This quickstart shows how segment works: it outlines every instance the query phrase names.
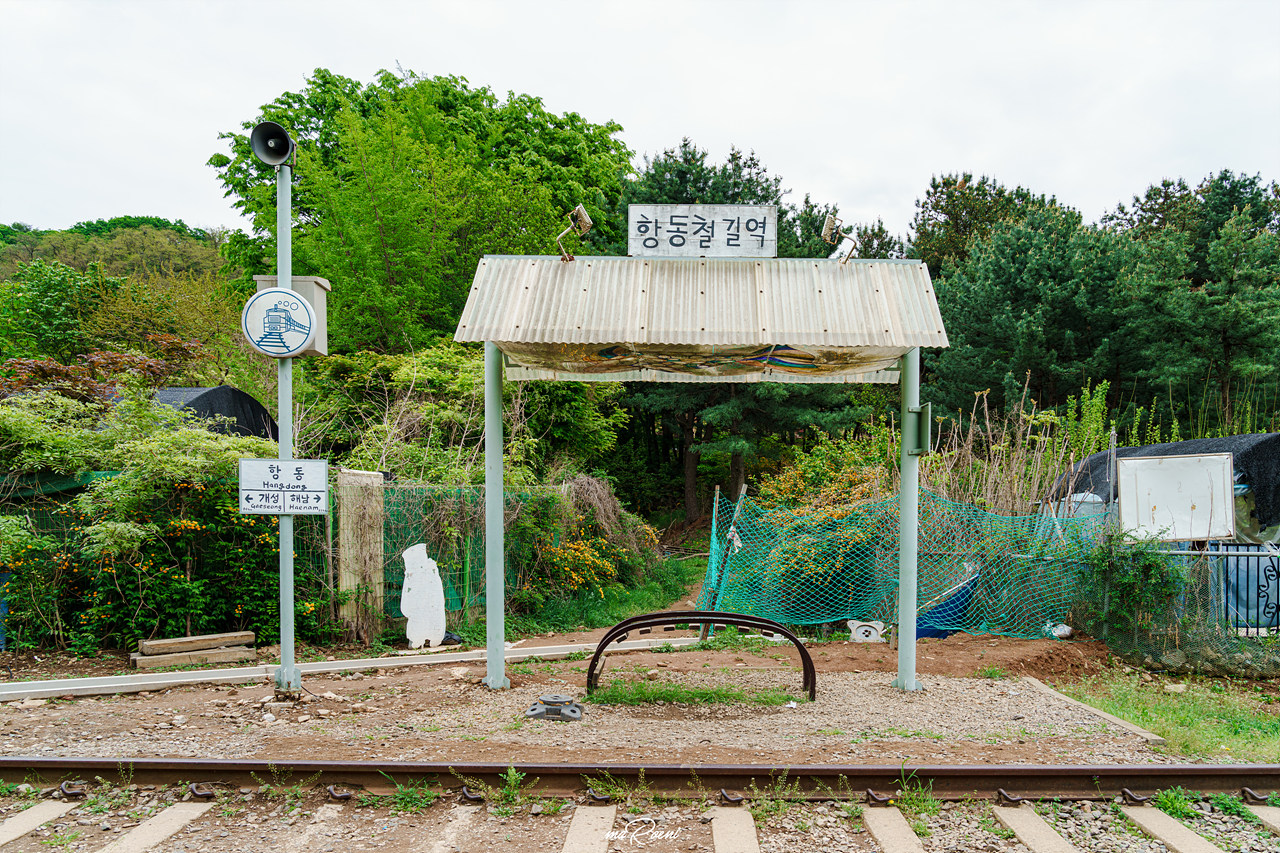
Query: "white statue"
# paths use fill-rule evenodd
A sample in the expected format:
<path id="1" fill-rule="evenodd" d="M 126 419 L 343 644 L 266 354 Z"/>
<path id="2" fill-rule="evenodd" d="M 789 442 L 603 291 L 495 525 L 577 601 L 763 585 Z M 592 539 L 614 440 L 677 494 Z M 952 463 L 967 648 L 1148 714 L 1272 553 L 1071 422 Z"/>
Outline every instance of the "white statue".
<path id="1" fill-rule="evenodd" d="M 406 569 L 401 593 L 400 610 L 407 618 L 406 635 L 411 648 L 418 649 L 426 642 L 432 647 L 440 645 L 446 631 L 445 603 L 442 582 L 436 562 L 427 556 L 425 543 L 412 546 L 403 553 Z"/>

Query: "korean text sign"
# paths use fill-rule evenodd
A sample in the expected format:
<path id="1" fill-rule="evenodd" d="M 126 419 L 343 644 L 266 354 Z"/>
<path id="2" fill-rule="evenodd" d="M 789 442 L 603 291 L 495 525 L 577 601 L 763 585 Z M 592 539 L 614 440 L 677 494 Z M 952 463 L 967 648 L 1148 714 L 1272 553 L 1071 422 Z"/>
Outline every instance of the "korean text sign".
<path id="1" fill-rule="evenodd" d="M 240 459 L 239 464 L 239 510 L 244 514 L 301 515 L 324 515 L 328 510 L 328 461 L 323 460 Z"/>
<path id="2" fill-rule="evenodd" d="M 771 258 L 777 256 L 777 207 L 769 205 L 629 205 L 628 254 L 632 256 L 677 257 L 760 257 Z"/>

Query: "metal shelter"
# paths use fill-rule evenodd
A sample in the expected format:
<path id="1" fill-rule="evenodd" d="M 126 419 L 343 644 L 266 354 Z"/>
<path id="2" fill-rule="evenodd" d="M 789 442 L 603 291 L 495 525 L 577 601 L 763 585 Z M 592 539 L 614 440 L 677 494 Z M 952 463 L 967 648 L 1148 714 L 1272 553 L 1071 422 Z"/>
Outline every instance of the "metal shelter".
<path id="1" fill-rule="evenodd" d="M 492 688 L 508 687 L 504 659 L 505 557 L 502 520 L 503 471 L 501 393 L 504 369 L 511 380 L 836 383 L 895 382 L 902 376 L 902 424 L 898 679 L 893 683 L 905 691 L 921 689 L 915 675 L 915 645 L 918 455 L 928 449 L 928 413 L 919 404 L 919 348 L 949 346 L 927 268 L 921 261 L 736 258 L 581 257 L 566 263 L 558 256 L 486 256 L 481 259 L 454 339 L 485 344 L 487 684 Z"/>

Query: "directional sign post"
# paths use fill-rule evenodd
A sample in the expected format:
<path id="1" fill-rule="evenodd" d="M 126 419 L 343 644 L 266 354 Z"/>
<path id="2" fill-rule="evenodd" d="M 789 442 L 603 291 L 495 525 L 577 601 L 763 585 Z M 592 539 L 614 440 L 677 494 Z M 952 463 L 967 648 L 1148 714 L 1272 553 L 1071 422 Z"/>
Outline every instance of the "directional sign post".
<path id="1" fill-rule="evenodd" d="M 278 459 L 273 463 L 279 470 L 270 470 L 271 460 L 247 460 L 249 479 L 243 463 L 241 469 L 241 509 L 245 512 L 270 513 L 279 515 L 280 619 L 280 648 L 281 662 L 274 676 L 277 698 L 298 698 L 301 693 L 301 674 L 294 661 L 294 616 L 293 515 L 327 510 L 327 462 L 317 463 L 324 466 L 318 484 L 310 467 L 318 462 L 293 459 L 292 358 L 304 352 L 314 339 L 318 326 L 314 308 L 300 295 L 292 292 L 291 203 L 292 163 L 296 147 L 285 129 L 274 122 L 260 122 L 251 133 L 250 144 L 256 158 L 276 169 L 277 227 L 277 280 L 283 286 L 262 291 L 249 298 L 242 313 L 241 328 L 251 346 L 278 361 Z M 315 500 L 319 483 L 325 483 L 325 500 Z M 246 502 L 262 507 L 258 509 L 245 509 Z M 258 463 L 268 463 L 267 470 L 256 467 Z M 279 481 L 279 489 L 266 487 Z M 247 498 L 243 487 L 251 487 Z"/>
<path id="2" fill-rule="evenodd" d="M 324 515 L 328 510 L 328 460 L 241 459 L 239 463 L 239 510 L 244 514 L 301 515 Z"/>

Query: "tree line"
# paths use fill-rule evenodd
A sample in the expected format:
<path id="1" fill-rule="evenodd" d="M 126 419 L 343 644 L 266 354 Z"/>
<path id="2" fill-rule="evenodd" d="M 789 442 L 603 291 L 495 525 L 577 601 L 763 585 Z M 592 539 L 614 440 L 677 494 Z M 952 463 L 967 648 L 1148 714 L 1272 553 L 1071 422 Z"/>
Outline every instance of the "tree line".
<path id="1" fill-rule="evenodd" d="M 749 203 L 778 205 L 781 257 L 826 257 L 821 224 L 837 205 L 795 195 L 751 152 L 733 148 L 721 163 L 687 138 L 634 164 L 618 124 L 548 111 L 536 96 L 509 93 L 505 98 L 460 78 L 381 73 L 368 85 L 318 68 L 299 91 L 284 93 L 222 137 L 224 148 L 208 160 L 232 201 L 253 221 L 248 232 L 205 232 L 150 217 L 124 217 L 53 233 L 0 225 L 0 358 L 68 363 L 91 352 L 138 352 L 163 359 L 151 332 L 199 341 L 208 353 L 188 358 L 168 381 L 231 381 L 269 402 L 271 377 L 237 341 L 234 321 L 224 334 L 208 325 L 235 315 L 256 274 L 274 269 L 274 172 L 251 156 L 247 132 L 260 120 L 280 121 L 298 141 L 294 194 L 294 274 L 330 278 L 330 356 L 306 367 L 298 396 L 314 417 L 309 452 L 446 480 L 478 477 L 462 447 L 474 444 L 475 354 L 450 342 L 478 260 L 483 254 L 547 254 L 572 207 L 582 202 L 596 223 L 576 254 L 626 254 L 626 207 L 633 203 Z M 908 234 L 894 235 L 878 220 L 853 225 L 854 257 L 912 257 L 927 262 L 952 346 L 926 356 L 924 394 L 946 413 L 968 410 L 976 396 L 1003 410 L 1062 408 L 1085 388 L 1106 382 L 1110 408 L 1182 426 L 1182 435 L 1280 428 L 1280 186 L 1224 169 L 1199 180 L 1161 179 L 1094 223 L 1053 197 L 966 172 L 936 176 L 920 197 Z M 704 510 L 709 481 L 734 489 L 752 474 L 773 471 L 793 448 L 810 448 L 820 435 L 854 432 L 896 408 L 893 389 L 837 386 L 531 383 L 508 391 L 517 466 L 529 478 L 568 464 L 608 474 L 631 505 L 647 510 L 681 509 L 691 519 Z M 29 368 L 7 365 L 8 382 Z"/>

